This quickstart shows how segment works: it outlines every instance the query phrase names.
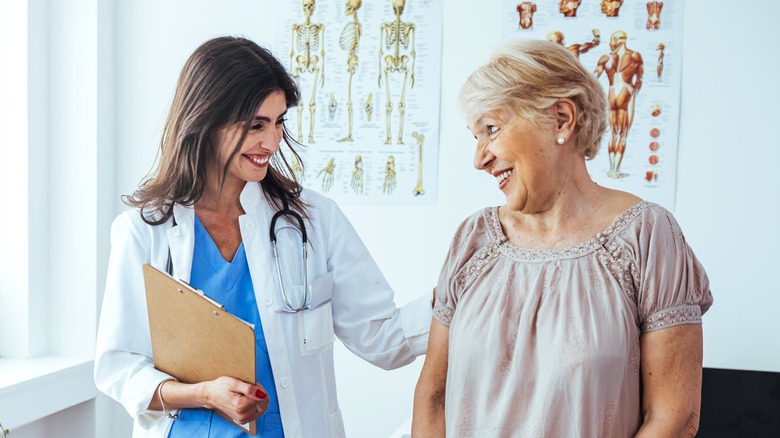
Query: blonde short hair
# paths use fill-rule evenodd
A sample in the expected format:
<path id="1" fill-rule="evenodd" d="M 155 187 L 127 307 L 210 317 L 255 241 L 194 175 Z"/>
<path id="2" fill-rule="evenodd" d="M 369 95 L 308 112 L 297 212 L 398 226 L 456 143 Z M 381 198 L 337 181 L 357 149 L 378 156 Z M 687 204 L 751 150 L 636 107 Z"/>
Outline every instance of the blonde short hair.
<path id="1" fill-rule="evenodd" d="M 604 90 L 592 74 L 565 48 L 552 42 L 540 40 L 524 40 L 503 44 L 494 51 L 488 63 L 480 67 L 469 76 L 460 92 L 460 103 L 469 119 L 486 114 L 497 113 L 504 117 L 521 117 L 538 126 L 549 126 L 553 121 L 546 112 L 559 98 L 568 98 L 576 104 L 577 112 L 574 134 L 577 148 L 583 152 L 586 159 L 591 159 L 596 155 L 602 136 L 606 129 L 607 110 L 608 106 Z"/>

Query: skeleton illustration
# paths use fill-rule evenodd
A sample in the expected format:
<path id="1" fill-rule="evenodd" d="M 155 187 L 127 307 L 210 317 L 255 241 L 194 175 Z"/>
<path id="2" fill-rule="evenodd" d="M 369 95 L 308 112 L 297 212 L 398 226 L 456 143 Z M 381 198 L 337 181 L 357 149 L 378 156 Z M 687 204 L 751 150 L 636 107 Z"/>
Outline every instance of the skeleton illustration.
<path id="1" fill-rule="evenodd" d="M 328 192 L 332 188 L 334 180 L 335 158 L 331 157 L 328 161 L 325 167 L 318 172 L 317 177 L 318 179 L 322 174 L 322 188 L 323 192 Z"/>
<path id="2" fill-rule="evenodd" d="M 305 179 L 305 173 L 303 168 L 299 159 L 296 155 L 293 155 L 292 162 L 290 166 L 294 176 L 297 182 L 303 182 Z"/>
<path id="3" fill-rule="evenodd" d="M 417 141 L 419 158 L 418 165 L 418 180 L 413 192 L 414 196 L 424 195 L 424 190 L 422 185 L 423 167 L 423 144 L 425 139 L 424 135 L 415 131 L 411 134 L 413 138 Z"/>
<path id="4" fill-rule="evenodd" d="M 373 93 L 369 93 L 369 94 L 365 103 L 365 107 L 364 108 L 366 115 L 366 119 L 369 123 L 371 121 L 373 110 L 374 109 L 373 102 Z"/>
<path id="5" fill-rule="evenodd" d="M 348 127 L 348 134 L 343 138 L 339 140 L 340 142 L 353 141 L 353 107 L 351 97 L 351 90 L 352 80 L 356 70 L 358 62 L 357 51 L 362 30 L 362 26 L 358 20 L 357 11 L 361 6 L 361 0 L 346 0 L 346 10 L 345 15 L 351 15 L 353 20 L 344 27 L 340 37 L 340 47 L 344 50 L 348 51 L 347 62 L 347 72 L 349 73 L 347 101 Z"/>
<path id="6" fill-rule="evenodd" d="M 384 182 L 383 185 L 383 193 L 387 195 L 391 194 L 395 189 L 396 183 L 395 158 L 391 154 L 388 158 L 386 165 Z"/>
<path id="7" fill-rule="evenodd" d="M 656 49 L 657 50 L 659 51 L 657 66 L 657 73 L 658 81 L 662 83 L 662 78 L 664 54 L 665 46 L 663 43 L 659 43 L 659 44 Z"/>
<path id="8" fill-rule="evenodd" d="M 314 143 L 313 129 L 316 104 L 316 95 L 318 82 L 323 86 L 325 81 L 324 64 L 325 60 L 324 43 L 325 28 L 324 24 L 315 24 L 310 21 L 315 7 L 315 0 L 302 0 L 302 6 L 306 22 L 292 25 L 292 31 L 290 57 L 290 70 L 295 78 L 300 90 L 300 79 L 302 73 L 313 74 L 313 87 L 308 105 L 309 113 L 309 124 L 308 143 Z M 303 135 L 302 123 L 303 99 L 300 99 L 297 109 L 297 141 L 301 143 Z M 319 56 L 315 53 L 319 50 Z"/>
<path id="9" fill-rule="evenodd" d="M 396 21 L 383 23 L 380 28 L 379 76 L 377 84 L 381 87 L 383 74 L 384 78 L 387 98 L 386 105 L 386 123 L 387 135 L 385 144 L 391 144 L 391 127 L 392 99 L 388 77 L 388 73 L 403 73 L 403 83 L 400 98 L 398 105 L 400 119 L 397 143 L 403 144 L 403 132 L 405 109 L 405 99 L 407 79 L 411 80 L 411 88 L 414 87 L 416 53 L 415 48 L 415 38 L 416 28 L 415 24 L 401 21 L 401 17 L 405 4 L 405 0 L 392 0 L 392 5 Z M 391 54 L 383 57 L 385 49 L 390 50 Z M 384 69 L 381 68 L 384 59 Z M 408 65 L 411 60 L 411 66 Z"/>
<path id="10" fill-rule="evenodd" d="M 332 92 L 331 91 L 328 106 L 328 116 L 330 121 L 333 121 L 338 107 L 338 104 Z"/>
<path id="11" fill-rule="evenodd" d="M 357 154 L 355 157 L 354 170 L 353 168 L 351 186 L 353 190 L 356 194 L 363 194 L 363 161 L 361 155 Z"/>

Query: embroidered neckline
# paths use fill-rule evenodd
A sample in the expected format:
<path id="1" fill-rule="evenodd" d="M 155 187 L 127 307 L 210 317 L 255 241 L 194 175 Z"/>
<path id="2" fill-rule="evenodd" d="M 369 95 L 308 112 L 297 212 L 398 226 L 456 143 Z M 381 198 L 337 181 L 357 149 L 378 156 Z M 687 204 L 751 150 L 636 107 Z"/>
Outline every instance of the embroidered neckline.
<path id="1" fill-rule="evenodd" d="M 482 215 L 486 221 L 488 233 L 500 252 L 510 258 L 520 261 L 540 261 L 558 259 L 564 259 L 578 257 L 591 252 L 605 244 L 610 235 L 622 229 L 652 203 L 645 201 L 640 201 L 619 215 L 606 229 L 589 240 L 569 247 L 548 249 L 531 249 L 521 247 L 509 241 L 503 232 L 498 215 L 498 207 L 489 207 L 483 210 Z"/>

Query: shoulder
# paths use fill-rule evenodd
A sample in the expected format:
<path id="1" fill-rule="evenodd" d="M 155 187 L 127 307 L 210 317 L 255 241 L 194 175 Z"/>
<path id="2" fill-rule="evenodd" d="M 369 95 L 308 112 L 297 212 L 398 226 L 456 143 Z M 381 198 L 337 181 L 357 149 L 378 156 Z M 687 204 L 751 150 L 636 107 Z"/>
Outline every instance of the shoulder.
<path id="1" fill-rule="evenodd" d="M 315 217 L 328 217 L 334 210 L 341 211 L 335 201 L 315 191 L 305 188 L 301 191 L 300 198 L 307 206 L 310 216 Z"/>
<path id="2" fill-rule="evenodd" d="M 346 216 L 335 201 L 330 198 L 312 190 L 304 188 L 301 193 L 300 198 L 307 206 L 307 212 L 313 227 L 318 228 L 327 229 L 349 222 Z"/>
<path id="3" fill-rule="evenodd" d="M 144 217 L 139 209 L 133 208 L 124 211 L 117 216 L 114 220 L 111 227 L 111 233 L 112 239 L 123 238 L 133 238 L 142 241 L 149 241 L 153 234 L 161 232 L 164 226 L 157 226 L 151 225 L 144 221 Z M 153 214 L 149 216 L 147 213 L 146 219 L 155 219 L 157 216 Z"/>
<path id="4" fill-rule="evenodd" d="M 684 240 L 681 228 L 671 212 L 662 206 L 649 201 L 640 201 L 618 217 L 613 225 L 614 232 L 623 240 L 631 245 L 636 246 L 640 253 L 662 242 L 668 242 L 664 245 L 680 246 Z"/>
<path id="5" fill-rule="evenodd" d="M 492 241 L 501 241 L 500 224 L 498 221 L 498 207 L 486 207 L 475 212 L 462 221 L 458 227 L 452 239 L 451 246 L 452 251 L 456 251 L 459 248 L 469 248 L 469 251 L 475 251 L 487 245 Z"/>

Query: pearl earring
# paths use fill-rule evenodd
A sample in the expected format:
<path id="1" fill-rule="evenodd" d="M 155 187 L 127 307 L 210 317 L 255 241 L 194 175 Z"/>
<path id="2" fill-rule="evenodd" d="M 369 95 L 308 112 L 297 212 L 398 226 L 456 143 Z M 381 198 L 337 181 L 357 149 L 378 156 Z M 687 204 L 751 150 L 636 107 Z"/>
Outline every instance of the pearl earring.
<path id="1" fill-rule="evenodd" d="M 557 140 L 557 144 L 561 145 L 565 143 L 566 139 L 563 137 L 558 137 Z"/>

